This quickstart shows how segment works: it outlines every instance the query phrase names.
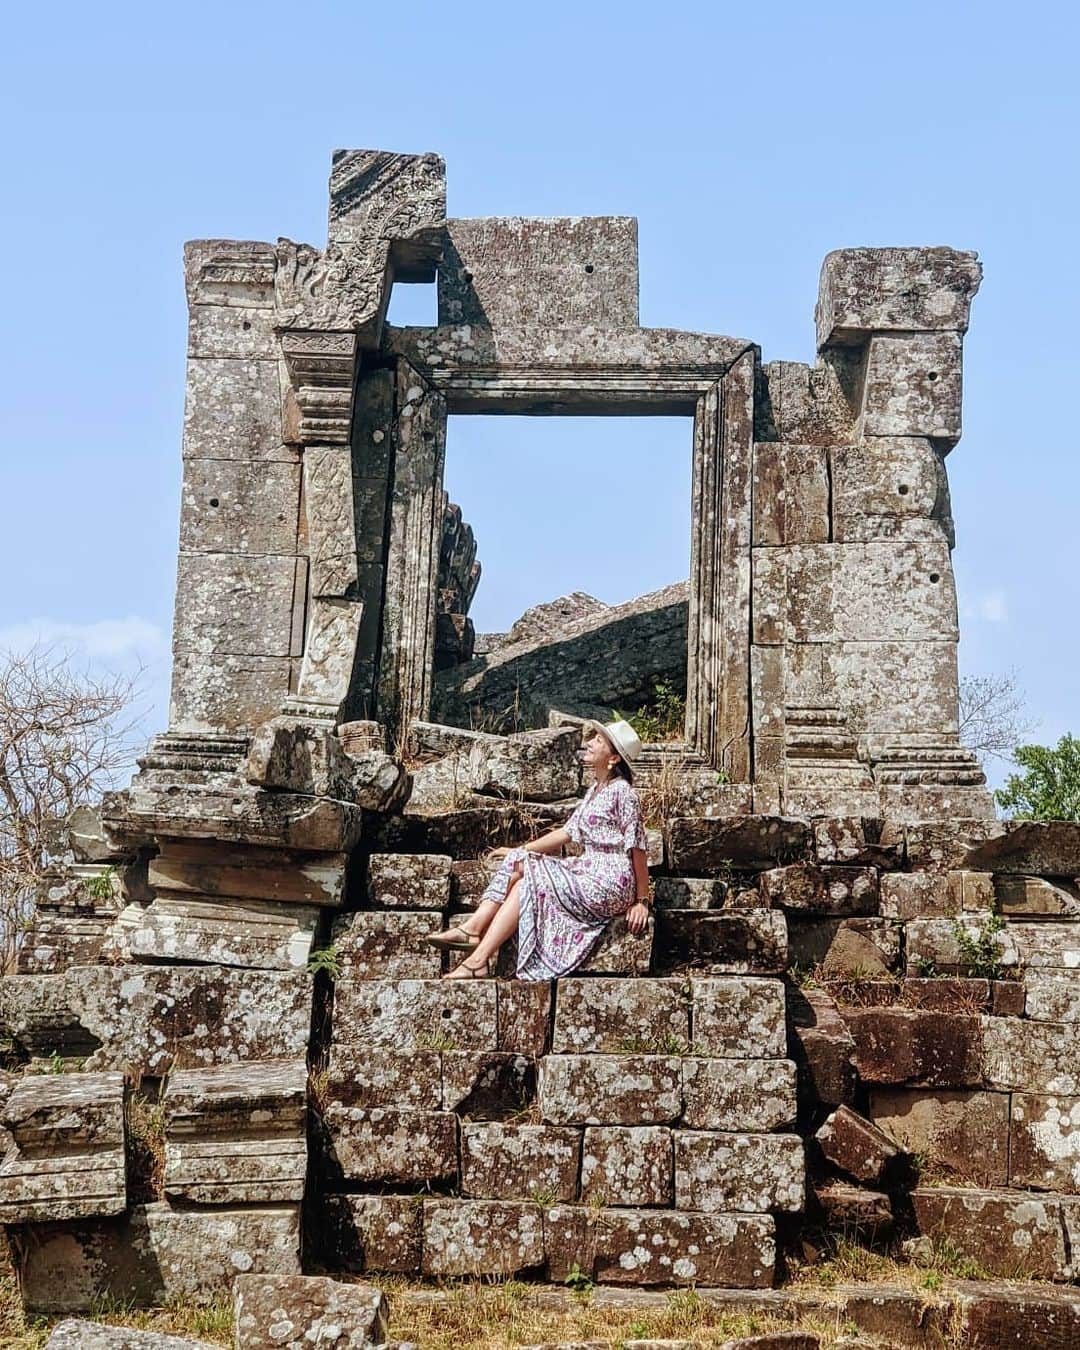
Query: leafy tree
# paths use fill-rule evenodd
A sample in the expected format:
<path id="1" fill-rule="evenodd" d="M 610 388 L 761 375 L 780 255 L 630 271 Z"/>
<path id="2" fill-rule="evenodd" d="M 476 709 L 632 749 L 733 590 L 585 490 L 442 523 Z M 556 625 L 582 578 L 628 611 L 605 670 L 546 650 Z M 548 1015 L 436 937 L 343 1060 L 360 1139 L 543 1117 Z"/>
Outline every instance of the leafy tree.
<path id="1" fill-rule="evenodd" d="M 1057 820 L 1080 821 L 1080 740 L 1066 733 L 1054 748 L 1036 745 L 1020 746 L 1014 752 L 1015 763 L 1026 772 L 1010 775 L 1002 789 L 995 794 L 998 803 L 1019 820 Z"/>

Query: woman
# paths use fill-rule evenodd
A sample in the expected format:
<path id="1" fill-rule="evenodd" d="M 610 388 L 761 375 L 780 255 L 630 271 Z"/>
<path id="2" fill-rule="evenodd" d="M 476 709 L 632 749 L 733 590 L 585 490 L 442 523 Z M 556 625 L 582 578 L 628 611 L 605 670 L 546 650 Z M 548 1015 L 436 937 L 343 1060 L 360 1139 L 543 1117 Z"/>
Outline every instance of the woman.
<path id="1" fill-rule="evenodd" d="M 632 786 L 631 764 L 641 752 L 641 741 L 627 721 L 617 721 L 597 728 L 583 749 L 583 760 L 595 780 L 565 825 L 522 847 L 494 849 L 490 856 L 502 861 L 473 914 L 460 925 L 428 937 L 427 942 L 441 948 L 467 949 L 470 953 L 445 979 L 483 978 L 491 974 L 499 948 L 516 930 L 519 934 L 517 976 L 528 981 L 550 980 L 568 974 L 586 959 L 612 917 L 626 913 L 629 931 L 640 934 L 648 923 L 649 889 L 645 835 L 640 802 Z M 582 857 L 553 857 L 569 842 L 585 846 Z"/>

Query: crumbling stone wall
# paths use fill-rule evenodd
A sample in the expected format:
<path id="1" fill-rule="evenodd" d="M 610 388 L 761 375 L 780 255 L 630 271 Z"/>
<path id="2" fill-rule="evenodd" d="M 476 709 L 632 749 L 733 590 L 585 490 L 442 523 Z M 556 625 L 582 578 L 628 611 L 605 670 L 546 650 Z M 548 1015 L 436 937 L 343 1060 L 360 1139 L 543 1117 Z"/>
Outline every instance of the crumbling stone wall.
<path id="1" fill-rule="evenodd" d="M 762 364 L 746 340 L 638 327 L 635 224 L 627 219 L 446 221 L 443 170 L 436 158 L 345 151 L 334 158 L 328 247 L 199 242 L 185 255 L 192 316 L 172 727 L 152 743 L 129 787 L 71 829 L 70 849 L 94 893 L 57 890 L 27 942 L 19 973 L 0 979 L 0 1026 L 9 1048 L 1 1088 L 0 1218 L 15 1236 L 24 1298 L 35 1309 L 84 1310 L 104 1289 L 139 1302 L 218 1298 L 240 1269 L 273 1283 L 300 1270 L 300 1233 L 336 1268 L 450 1275 L 584 1275 L 604 1282 L 765 1286 L 783 1277 L 785 1241 L 806 1226 L 860 1216 L 919 1241 L 943 1233 L 996 1272 L 1015 1256 L 1049 1280 L 1075 1279 L 1078 1212 L 1077 826 L 1002 826 L 955 731 L 955 606 L 943 456 L 959 435 L 960 348 L 978 263 L 952 250 L 846 250 L 825 260 L 816 365 Z M 560 644 L 580 663 L 601 659 L 620 623 L 686 623 L 687 744 L 643 757 L 657 911 L 641 938 L 615 922 L 581 970 L 548 988 L 515 982 L 509 948 L 497 980 L 448 985 L 421 934 L 473 906 L 484 885 L 483 851 L 565 820 L 581 790 L 573 709 L 549 728 L 506 737 L 432 723 L 441 556 L 460 617 L 474 573 L 466 528 L 447 521 L 442 461 L 447 410 L 630 413 L 644 408 L 694 419 L 693 561 L 686 593 L 634 616 L 602 612 L 547 649 L 512 645 L 490 655 L 479 680 L 518 690 L 531 661 L 537 705 L 550 710 Z M 439 273 L 440 324 L 394 331 L 382 323 L 392 280 Z M 913 1183 L 914 1153 L 945 1167 L 986 1138 L 977 1176 L 954 1169 L 946 1186 Z M 149 1151 L 160 1165 L 129 1189 L 129 1166 Z"/>

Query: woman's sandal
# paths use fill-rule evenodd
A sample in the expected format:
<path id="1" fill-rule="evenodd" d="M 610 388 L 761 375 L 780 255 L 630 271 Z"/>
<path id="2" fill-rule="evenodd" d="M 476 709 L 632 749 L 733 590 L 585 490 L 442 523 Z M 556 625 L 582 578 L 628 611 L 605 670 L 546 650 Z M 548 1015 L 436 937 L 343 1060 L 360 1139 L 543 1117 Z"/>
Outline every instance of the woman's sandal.
<path id="1" fill-rule="evenodd" d="M 430 934 L 423 939 L 426 943 L 440 950 L 472 950 L 480 943 L 480 935 L 471 934 L 458 925 L 454 925 L 444 931 Z M 464 941 L 459 938 L 451 937 L 455 933 L 464 936 Z"/>
<path id="2" fill-rule="evenodd" d="M 492 974 L 492 961 L 486 959 L 481 967 L 475 967 L 468 964 L 468 957 L 460 962 L 452 970 L 441 978 L 446 979 L 481 979 L 490 978 Z M 463 975 L 457 974 L 459 972 L 467 972 Z"/>

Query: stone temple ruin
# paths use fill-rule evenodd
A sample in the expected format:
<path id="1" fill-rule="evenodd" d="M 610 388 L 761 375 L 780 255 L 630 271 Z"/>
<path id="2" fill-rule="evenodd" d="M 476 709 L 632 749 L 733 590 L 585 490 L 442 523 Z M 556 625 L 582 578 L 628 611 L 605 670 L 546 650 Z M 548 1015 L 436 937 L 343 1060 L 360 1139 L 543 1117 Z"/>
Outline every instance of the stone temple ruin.
<path id="1" fill-rule="evenodd" d="M 824 259 L 817 310 L 817 362 L 764 362 L 750 339 L 639 327 L 636 223 L 630 218 L 447 219 L 444 165 L 437 157 L 343 150 L 332 161 L 327 245 L 197 240 L 184 251 L 190 327 L 170 728 L 151 743 L 129 787 L 68 822 L 64 881 L 45 897 L 15 973 L 0 980 L 0 1023 L 7 1039 L 0 1202 L 28 1309 L 79 1313 L 106 1291 L 139 1304 L 216 1298 L 236 1284 L 249 1331 L 264 1299 L 334 1300 L 315 1272 L 487 1276 L 764 1290 L 780 1284 L 801 1234 L 854 1229 L 869 1240 L 905 1239 L 914 1260 L 945 1239 L 985 1275 L 1076 1281 L 1080 1264 L 1080 828 L 996 822 L 979 766 L 958 740 L 953 528 L 944 460 L 960 438 L 962 342 L 982 272 L 974 255 L 945 248 L 845 249 Z M 574 596 L 493 642 L 477 641 L 467 614 L 478 577 L 477 542 L 441 482 L 448 414 L 685 415 L 693 464 L 689 581 L 611 611 Z M 687 688 L 684 740 L 647 747 L 639 782 L 649 804 L 656 912 L 644 938 L 615 923 L 582 971 L 552 986 L 497 980 L 441 984 L 442 957 L 417 941 L 484 888 L 483 851 L 564 820 L 580 795 L 580 720 L 641 692 L 673 666 Z M 914 1346 L 961 1322 L 972 1344 L 1068 1343 L 1080 1332 L 1080 1302 L 1047 1284 L 1018 1303 L 990 1282 L 920 1300 L 906 1293 L 828 1295 L 848 1319 Z M 438 325 L 396 329 L 384 321 L 393 284 L 437 283 Z M 513 706 L 508 734 L 474 729 Z"/>

